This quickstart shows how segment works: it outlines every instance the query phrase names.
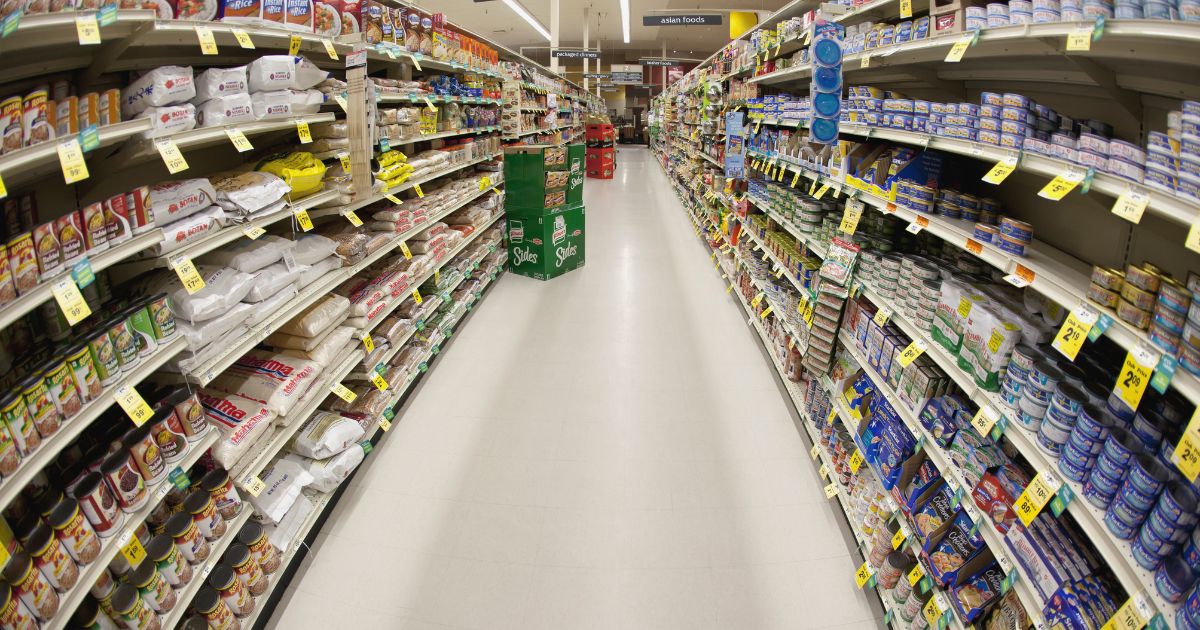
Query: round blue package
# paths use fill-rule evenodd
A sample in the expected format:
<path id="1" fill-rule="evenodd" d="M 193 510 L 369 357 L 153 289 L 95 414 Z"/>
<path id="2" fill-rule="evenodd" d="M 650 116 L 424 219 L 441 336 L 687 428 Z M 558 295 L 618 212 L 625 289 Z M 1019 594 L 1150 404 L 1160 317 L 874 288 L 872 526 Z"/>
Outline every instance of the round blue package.
<path id="1" fill-rule="evenodd" d="M 1145 549 L 1142 545 L 1135 540 L 1131 546 L 1131 554 L 1137 564 L 1148 571 L 1155 571 L 1162 562 L 1162 558 L 1159 557 Z M 1110 525 L 1109 529 L 1115 534 L 1118 533 L 1112 529 L 1110 520 L 1106 517 L 1106 524 Z"/>
<path id="2" fill-rule="evenodd" d="M 1078 483 L 1082 483 L 1087 476 L 1088 472 L 1087 468 L 1076 465 L 1071 458 L 1065 456 L 1058 460 L 1058 467 L 1063 476 Z M 1066 450 L 1064 448 L 1064 455 Z"/>
<path id="3" fill-rule="evenodd" d="M 834 39 L 823 38 L 814 43 L 812 47 L 813 51 L 813 59 L 818 65 L 827 66 L 835 66 L 841 63 L 842 59 L 842 50 L 840 44 Z"/>
<path id="4" fill-rule="evenodd" d="M 1104 493 L 1097 489 L 1090 479 L 1084 485 L 1082 489 L 1082 493 L 1085 499 L 1091 504 L 1099 509 L 1106 510 L 1112 502 L 1113 495 Z"/>
<path id="5" fill-rule="evenodd" d="M 828 118 L 836 117 L 840 113 L 841 99 L 836 93 L 818 92 L 813 96 L 813 110 L 820 116 Z"/>
<path id="6" fill-rule="evenodd" d="M 1195 576 L 1185 562 L 1175 555 L 1164 561 L 1155 574 L 1155 584 L 1158 591 L 1168 602 L 1177 603 L 1181 601 L 1185 593 L 1195 582 Z"/>
<path id="7" fill-rule="evenodd" d="M 1200 630 L 1200 626 L 1196 625 L 1192 620 L 1185 605 L 1177 610 L 1175 617 L 1175 626 L 1177 630 Z"/>
<path id="8" fill-rule="evenodd" d="M 838 125 L 836 121 L 822 118 L 817 118 L 813 120 L 810 132 L 814 141 L 827 144 L 836 141 L 838 137 Z"/>
<path id="9" fill-rule="evenodd" d="M 813 79 L 817 93 L 818 92 L 839 93 L 842 85 L 842 77 L 839 68 L 832 68 L 818 67 L 813 74 Z"/>

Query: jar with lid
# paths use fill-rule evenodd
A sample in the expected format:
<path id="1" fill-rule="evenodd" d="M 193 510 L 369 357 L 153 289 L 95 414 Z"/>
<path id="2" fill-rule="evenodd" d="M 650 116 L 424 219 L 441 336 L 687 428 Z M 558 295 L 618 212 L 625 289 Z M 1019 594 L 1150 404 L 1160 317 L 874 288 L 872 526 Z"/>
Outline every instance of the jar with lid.
<path id="1" fill-rule="evenodd" d="M 19 452 L 22 457 L 27 457 L 39 448 L 42 441 L 23 397 L 19 392 L 13 391 L 0 398 L 0 416 L 10 433 Z"/>
<path id="2" fill-rule="evenodd" d="M 194 442 L 200 439 L 208 430 L 206 418 L 202 407 L 195 392 L 190 391 L 185 387 L 179 387 L 167 395 L 163 400 L 163 404 L 173 407 L 177 418 L 189 442 Z"/>
<path id="3" fill-rule="evenodd" d="M 33 564 L 30 555 L 23 551 L 18 551 L 12 555 L 3 572 L 3 577 L 31 613 L 41 621 L 51 620 L 59 609 L 59 596 L 49 582 Z"/>
<path id="4" fill-rule="evenodd" d="M 211 495 L 221 516 L 227 520 L 235 518 L 242 508 L 242 500 L 227 471 L 222 468 L 216 468 L 204 476 L 201 481 L 201 487 Z"/>
<path id="5" fill-rule="evenodd" d="M 62 500 L 52 513 L 49 520 L 49 524 L 54 531 L 55 535 L 63 545 L 67 552 L 79 565 L 88 565 L 97 558 L 101 550 L 100 540 L 90 524 L 84 517 L 77 503 L 74 499 L 67 498 Z"/>
<path id="6" fill-rule="evenodd" d="M 38 630 L 39 626 L 38 620 L 13 589 L 6 583 L 0 581 L 0 600 L 3 604 L 0 608 L 0 626 L 14 630 Z"/>
<path id="7" fill-rule="evenodd" d="M 131 430 L 122 438 L 122 444 L 129 449 L 130 456 L 148 487 L 154 485 L 165 477 L 167 470 L 160 450 L 151 435 L 152 423 L 148 422 L 142 426 Z"/>
<path id="8" fill-rule="evenodd" d="M 238 534 L 238 541 L 249 549 L 265 575 L 271 575 L 281 566 L 281 557 L 279 552 L 271 543 L 263 526 L 259 523 L 252 520 L 246 523 Z"/>
<path id="9" fill-rule="evenodd" d="M 91 630 L 121 630 L 120 626 L 103 610 L 99 606 L 95 599 L 85 598 L 77 608 L 71 619 L 71 626 Z"/>
<path id="10" fill-rule="evenodd" d="M 121 449 L 106 458 L 101 467 L 102 475 L 109 486 L 123 511 L 128 513 L 138 510 L 145 504 L 149 497 L 144 480 L 133 461 L 127 449 Z"/>
<path id="11" fill-rule="evenodd" d="M 255 602 L 253 598 L 236 575 L 231 567 L 223 563 L 214 567 L 209 577 L 208 585 L 215 589 L 236 617 L 246 617 L 253 613 L 255 608 Z"/>
<path id="12" fill-rule="evenodd" d="M 124 523 L 125 517 L 110 487 L 104 481 L 104 477 L 99 473 L 93 472 L 86 475 L 75 487 L 73 494 L 85 516 L 98 536 L 105 538 L 115 535 Z"/>
<path id="13" fill-rule="evenodd" d="M 150 540 L 146 548 L 147 558 L 154 563 L 165 580 L 174 588 L 180 588 L 190 583 L 193 576 L 193 570 L 184 557 L 178 550 L 172 538 L 165 534 L 159 534 Z"/>
<path id="14" fill-rule="evenodd" d="M 225 534 L 227 527 L 225 520 L 216 509 L 215 504 L 210 494 L 202 489 L 196 489 L 186 498 L 183 504 L 183 512 L 190 515 L 206 539 L 214 540 Z"/>
<path id="15" fill-rule="evenodd" d="M 178 550 L 190 564 L 196 564 L 202 562 L 208 558 L 210 551 L 209 543 L 203 536 L 189 514 L 179 513 L 169 518 L 166 524 L 165 533 L 173 539 Z"/>
<path id="16" fill-rule="evenodd" d="M 212 630 L 241 630 L 241 624 L 218 591 L 208 586 L 204 586 L 199 589 L 193 600 L 192 604 L 197 613 L 203 616 Z"/>
<path id="17" fill-rule="evenodd" d="M 117 616 L 117 620 L 128 630 L 161 630 L 162 625 L 159 617 L 142 599 L 137 588 L 128 583 L 117 586 L 111 598 L 112 606 Z"/>
<path id="18" fill-rule="evenodd" d="M 157 445 L 161 453 L 161 457 L 166 464 L 173 464 L 183 459 L 187 448 L 187 439 L 182 425 L 171 406 L 159 406 L 154 410 L 154 414 L 148 423 L 151 427 L 149 431 L 152 439 Z"/>
<path id="19" fill-rule="evenodd" d="M 153 610 L 161 615 L 167 613 L 173 609 L 178 601 L 176 595 L 167 582 L 159 572 L 155 562 L 143 561 L 138 567 L 132 570 L 128 576 L 128 583 L 136 587 L 142 600 Z"/>
<path id="20" fill-rule="evenodd" d="M 117 620 L 118 616 L 112 606 L 112 596 L 115 591 L 116 583 L 109 568 L 105 568 L 89 590 L 90 595 L 97 600 L 99 606 L 112 620 Z"/>
<path id="21" fill-rule="evenodd" d="M 75 562 L 66 551 L 47 525 L 39 523 L 34 529 L 28 540 L 26 547 L 34 563 L 54 589 L 59 592 L 65 592 L 74 586 L 78 580 L 79 571 Z"/>
<path id="22" fill-rule="evenodd" d="M 265 593 L 268 587 L 268 580 L 247 546 L 241 543 L 233 543 L 228 549 L 224 558 L 252 596 L 256 597 Z"/>

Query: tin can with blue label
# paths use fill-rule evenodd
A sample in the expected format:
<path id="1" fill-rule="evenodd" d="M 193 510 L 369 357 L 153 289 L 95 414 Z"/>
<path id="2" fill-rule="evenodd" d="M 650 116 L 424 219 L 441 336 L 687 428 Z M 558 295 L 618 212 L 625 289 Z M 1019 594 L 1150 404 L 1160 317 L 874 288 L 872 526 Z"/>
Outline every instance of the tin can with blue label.
<path id="1" fill-rule="evenodd" d="M 1138 532 L 1138 541 L 1142 544 L 1145 549 L 1161 557 L 1164 557 L 1174 552 L 1178 545 L 1171 540 L 1172 530 L 1171 535 L 1163 536 L 1161 531 L 1151 523 L 1155 520 L 1155 513 L 1152 512 Z M 1159 525 L 1162 521 L 1157 521 Z"/>
<path id="2" fill-rule="evenodd" d="M 1106 510 L 1111 503 L 1113 495 L 1100 492 L 1095 486 L 1089 478 L 1084 484 L 1082 490 L 1082 494 L 1087 501 L 1098 509 Z"/>
<path id="3" fill-rule="evenodd" d="M 1080 466 L 1075 463 L 1078 460 L 1066 455 L 1067 448 L 1064 448 L 1064 456 L 1058 460 L 1058 467 L 1063 476 L 1078 483 L 1082 483 L 1086 478 L 1090 468 Z"/>
<path id="4" fill-rule="evenodd" d="M 1183 600 L 1184 594 L 1195 584 L 1195 577 L 1186 563 L 1177 556 L 1172 556 L 1163 561 L 1155 574 L 1155 585 L 1160 595 L 1169 602 L 1178 603 Z"/>
<path id="5" fill-rule="evenodd" d="M 1130 540 L 1134 538 L 1137 530 L 1137 526 L 1130 526 L 1125 524 L 1115 515 L 1111 508 L 1106 513 L 1104 519 L 1105 525 L 1114 536 L 1122 540 Z M 1157 558 L 1154 558 L 1154 566 L 1157 566 Z M 1147 568 L 1151 571 L 1154 567 L 1153 566 Z M 1135 560 L 1137 554 L 1135 550 Z"/>
<path id="6" fill-rule="evenodd" d="M 1144 451 L 1132 459 L 1132 464 L 1128 470 L 1127 482 L 1137 489 L 1141 494 L 1154 497 L 1158 495 L 1171 477 L 1171 471 L 1164 466 L 1154 457 Z"/>

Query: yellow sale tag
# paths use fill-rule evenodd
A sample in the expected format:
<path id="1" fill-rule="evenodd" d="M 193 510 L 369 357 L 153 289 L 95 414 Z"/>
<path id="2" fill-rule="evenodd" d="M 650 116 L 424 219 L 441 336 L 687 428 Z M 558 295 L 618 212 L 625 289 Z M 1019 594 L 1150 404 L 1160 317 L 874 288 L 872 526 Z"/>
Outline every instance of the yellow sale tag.
<path id="1" fill-rule="evenodd" d="M 296 123 L 297 131 L 300 142 L 303 144 L 311 143 L 312 141 L 311 131 L 307 122 L 302 120 L 297 120 Z"/>
<path id="2" fill-rule="evenodd" d="M 1172 455 L 1172 460 L 1180 471 L 1186 476 L 1188 480 L 1194 482 L 1200 472 L 1200 439 L 1195 434 L 1185 431 L 1176 446 Z"/>
<path id="3" fill-rule="evenodd" d="M 389 201 L 397 205 L 402 205 L 403 201 L 399 198 L 389 193 L 383 196 Z"/>
<path id="4" fill-rule="evenodd" d="M 302 41 L 301 37 L 294 34 L 290 36 L 289 51 L 289 56 L 296 56 L 300 49 Z"/>
<path id="5" fill-rule="evenodd" d="M 900 5 L 900 15 L 901 19 L 909 19 L 913 16 L 912 9 L 912 0 L 901 0 Z"/>
<path id="6" fill-rule="evenodd" d="M 1018 158 L 1011 156 L 996 163 L 982 178 L 983 181 L 994 185 L 998 185 L 1003 181 L 1016 169 L 1018 162 Z"/>
<path id="7" fill-rule="evenodd" d="M 257 475 L 243 482 L 243 487 L 247 492 L 249 494 L 254 497 L 258 497 L 266 485 Z"/>
<path id="8" fill-rule="evenodd" d="M 801 173 L 798 170 L 794 175 L 790 185 L 793 189 L 796 187 L 800 178 Z"/>
<path id="9" fill-rule="evenodd" d="M 373 341 L 373 339 L 369 333 L 370 332 L 364 332 L 361 338 L 363 345 L 368 353 L 372 352 L 375 348 Z"/>
<path id="10" fill-rule="evenodd" d="M 339 153 L 338 158 L 342 168 L 345 173 L 350 174 L 352 169 L 352 165 L 350 157 L 348 153 Z"/>
<path id="11" fill-rule="evenodd" d="M 856 473 L 864 462 L 864 458 L 862 455 L 860 450 L 856 448 L 849 461 L 851 472 Z"/>
<path id="12" fill-rule="evenodd" d="M 1139 346 L 1128 352 L 1115 386 L 1116 391 L 1130 408 L 1136 410 L 1149 382 L 1152 371 L 1157 364 L 1157 358 L 1152 351 Z"/>
<path id="13" fill-rule="evenodd" d="M 255 49 L 255 46 L 252 40 L 246 31 L 242 29 L 235 28 L 231 31 L 242 49 Z"/>
<path id="14" fill-rule="evenodd" d="M 921 564 L 918 562 L 908 574 L 907 577 L 908 581 L 911 586 L 915 586 L 917 582 L 919 582 L 924 575 L 923 569 Z"/>
<path id="15" fill-rule="evenodd" d="M 1093 30 L 1093 26 L 1088 27 L 1076 30 L 1067 35 L 1066 46 L 1066 51 L 1089 51 L 1092 40 Z"/>
<path id="16" fill-rule="evenodd" d="M 330 59 L 335 60 L 339 60 L 338 54 L 331 39 L 323 38 L 322 42 L 328 55 Z"/>
<path id="17" fill-rule="evenodd" d="M 267 232 L 264 228 L 257 226 L 248 226 L 243 228 L 243 232 L 246 236 L 252 240 L 256 240 Z"/>
<path id="18" fill-rule="evenodd" d="M 810 455 L 811 459 L 816 460 L 818 456 L 819 452 L 819 445 L 815 444 L 810 451 Z"/>
<path id="19" fill-rule="evenodd" d="M 898 550 L 903 545 L 907 538 L 906 534 L 903 528 L 901 528 L 892 536 L 891 542 L 893 550 Z"/>
<path id="20" fill-rule="evenodd" d="M 172 139 L 168 138 L 162 138 L 154 141 L 155 146 L 169 173 L 174 174 L 188 169 L 189 165 L 184 158 L 178 147 Z"/>
<path id="21" fill-rule="evenodd" d="M 1062 482 L 1050 471 L 1046 470 L 1038 473 L 1030 482 L 1014 504 L 1018 516 L 1023 524 L 1028 527 L 1061 486 Z"/>
<path id="22" fill-rule="evenodd" d="M 1125 602 L 1111 618 L 1102 626 L 1101 630 L 1141 630 L 1155 614 L 1154 609 L 1146 599 L 1145 595 L 1139 592 Z"/>
<path id="23" fill-rule="evenodd" d="M 1200 219 L 1194 223 L 1192 225 L 1185 240 L 1185 246 L 1193 251 L 1200 253 Z"/>
<path id="24" fill-rule="evenodd" d="M 305 209 L 298 209 L 294 211 L 294 216 L 302 231 L 306 232 L 313 229 L 313 225 L 309 216 Z"/>
<path id="25" fill-rule="evenodd" d="M 206 284 L 202 277 L 198 273 L 194 264 L 185 254 L 181 254 L 169 260 L 172 267 L 181 281 L 183 286 L 189 295 L 193 294 L 205 288 Z"/>
<path id="26" fill-rule="evenodd" d="M 891 310 L 886 307 L 879 307 L 879 308 L 873 318 L 875 324 L 881 327 L 886 325 L 890 318 L 892 313 Z"/>
<path id="27" fill-rule="evenodd" d="M 931 597 L 922 609 L 922 613 L 929 627 L 934 628 L 938 628 L 938 621 L 943 614 L 936 597 Z"/>
<path id="28" fill-rule="evenodd" d="M 211 28 L 203 25 L 196 25 L 195 30 L 200 46 L 203 55 L 218 55 L 218 49 Z"/>
<path id="29" fill-rule="evenodd" d="M 818 471 L 821 478 L 824 479 L 828 478 L 829 474 L 829 470 L 827 464 L 823 464 L 819 467 Z"/>
<path id="30" fill-rule="evenodd" d="M 228 128 L 224 131 L 238 152 L 245 152 L 253 149 L 253 146 L 241 130 L 234 128 Z"/>
<path id="31" fill-rule="evenodd" d="M 864 204 L 856 200 L 852 200 L 847 202 L 842 220 L 839 229 L 846 234 L 854 234 L 864 209 Z"/>
<path id="32" fill-rule="evenodd" d="M 836 482 L 831 482 L 824 487 L 824 493 L 827 499 L 832 499 L 838 494 L 838 490 Z"/>
<path id="33" fill-rule="evenodd" d="M 137 537 L 129 529 L 122 535 L 122 539 L 128 538 L 127 542 L 123 542 L 119 550 L 121 554 L 129 563 L 131 567 L 137 568 L 146 557 L 146 551 Z"/>
<path id="34" fill-rule="evenodd" d="M 1098 314 L 1085 308 L 1084 310 L 1070 312 L 1051 345 L 1069 359 L 1074 361 L 1097 318 Z"/>
<path id="35" fill-rule="evenodd" d="M 70 184 L 89 178 L 89 173 L 83 155 L 82 147 L 76 137 L 72 137 L 59 143 L 56 147 L 65 184 Z"/>
<path id="36" fill-rule="evenodd" d="M 1117 199 L 1112 208 L 1112 213 L 1137 225 L 1150 201 L 1150 192 L 1142 190 L 1135 190 L 1131 185 Z"/>
<path id="37" fill-rule="evenodd" d="M 392 422 L 384 417 L 379 419 L 378 426 L 382 431 L 386 432 L 392 427 Z"/>
<path id="38" fill-rule="evenodd" d="M 405 259 L 408 260 L 412 258 L 411 252 L 406 243 L 407 242 L 401 242 L 400 246 L 399 246 Z"/>
<path id="39" fill-rule="evenodd" d="M 997 330 L 993 330 L 987 343 L 989 350 L 993 353 L 998 352 L 1000 347 L 1004 340 L 1004 336 Z"/>
<path id="40" fill-rule="evenodd" d="M 961 298 L 957 310 L 958 315 L 964 319 L 968 317 L 972 307 L 972 302 L 970 299 L 963 297 L 965 298 Z"/>
<path id="41" fill-rule="evenodd" d="M 383 377 L 383 376 L 376 372 L 374 372 L 371 377 L 371 381 L 378 390 L 383 391 L 388 390 L 388 385 L 387 381 Z"/>
<path id="42" fill-rule="evenodd" d="M 348 210 L 342 215 L 345 216 L 354 227 L 360 227 L 363 223 L 361 220 L 353 210 Z"/>
<path id="43" fill-rule="evenodd" d="M 815 194 L 816 189 L 817 185 L 817 180 L 815 177 L 812 181 L 808 190 L 808 194 L 811 196 Z"/>
<path id="44" fill-rule="evenodd" d="M 485 176 L 480 179 L 478 186 L 478 190 L 481 192 L 492 185 L 490 177 Z"/>
<path id="45" fill-rule="evenodd" d="M 756 308 L 762 300 L 765 294 L 760 292 L 751 300 L 751 307 Z"/>
<path id="46" fill-rule="evenodd" d="M 429 109 L 437 113 L 438 109 L 434 104 L 428 97 L 424 97 L 424 101 Z"/>
<path id="47" fill-rule="evenodd" d="M 101 44 L 100 29 L 96 13 L 87 13 L 76 16 L 75 23 L 77 32 L 78 40 L 81 45 L 94 45 Z"/>
<path id="48" fill-rule="evenodd" d="M 818 200 L 830 189 L 830 184 L 826 183 L 821 186 L 816 192 L 813 196 Z"/>
<path id="49" fill-rule="evenodd" d="M 870 68 L 870 63 L 871 57 L 869 53 L 864 53 L 860 60 L 860 68 Z"/>
<path id="50" fill-rule="evenodd" d="M 926 350 L 926 345 L 923 339 L 918 339 L 911 342 L 902 352 L 899 358 L 902 367 L 907 367 Z"/>
<path id="51" fill-rule="evenodd" d="M 356 393 L 341 383 L 337 383 L 331 387 L 331 392 L 343 400 L 348 403 L 353 403 L 357 397 Z"/>
<path id="52" fill-rule="evenodd" d="M 872 574 L 869 564 L 865 561 L 855 573 L 855 579 L 857 587 L 861 589 L 869 580 L 871 578 Z"/>
<path id="53" fill-rule="evenodd" d="M 0 177 L 0 199 L 6 198 L 8 194 L 2 177 Z"/>
<path id="54" fill-rule="evenodd" d="M 139 427 L 152 417 L 153 412 L 143 398 L 131 384 L 125 383 L 116 388 L 113 394 L 116 401 L 135 425 Z"/>
<path id="55" fill-rule="evenodd" d="M 424 198 L 424 194 L 419 184 L 413 184 L 413 190 L 418 194 L 416 195 L 420 198 Z"/>
<path id="56" fill-rule="evenodd" d="M 423 299 L 419 292 L 419 289 L 414 289 L 412 292 L 412 296 L 416 304 L 422 304 Z"/>
<path id="57" fill-rule="evenodd" d="M 1066 174 L 1057 176 L 1038 192 L 1038 196 L 1055 201 L 1060 200 L 1073 190 L 1082 181 L 1084 174 L 1074 171 Z"/>
<path id="58" fill-rule="evenodd" d="M 945 62 L 954 63 L 961 61 L 961 60 L 977 35 L 975 32 L 961 37 L 949 50 L 944 60 Z"/>
<path id="59" fill-rule="evenodd" d="M 91 312 L 78 287 L 73 279 L 68 275 L 54 282 L 51 287 L 52 292 L 69 325 L 72 326 L 89 316 Z"/>
<path id="60" fill-rule="evenodd" d="M 980 408 L 971 421 L 972 425 L 981 436 L 987 437 L 992 428 L 998 421 L 1000 417 L 999 411 L 990 405 L 986 405 Z"/>

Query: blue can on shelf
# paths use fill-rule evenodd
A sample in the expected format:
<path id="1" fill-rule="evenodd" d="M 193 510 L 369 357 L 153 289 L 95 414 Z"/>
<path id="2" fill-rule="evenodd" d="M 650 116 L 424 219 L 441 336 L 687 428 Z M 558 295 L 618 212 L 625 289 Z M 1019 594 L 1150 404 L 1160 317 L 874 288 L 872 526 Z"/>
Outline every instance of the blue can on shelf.
<path id="1" fill-rule="evenodd" d="M 1178 480 L 1170 480 L 1160 495 L 1155 506 L 1155 511 L 1161 514 L 1167 522 L 1177 526 L 1186 526 L 1197 522 L 1197 509 L 1200 504 L 1200 500 L 1195 489 L 1188 484 Z"/>
<path id="2" fill-rule="evenodd" d="M 1177 556 L 1171 556 L 1163 561 L 1155 574 L 1155 585 L 1160 595 L 1169 602 L 1178 603 L 1183 599 L 1184 595 L 1195 583 L 1195 577 L 1186 563 Z"/>
<path id="3" fill-rule="evenodd" d="M 1151 521 L 1155 518 L 1155 514 L 1152 512 L 1140 529 L 1138 533 L 1138 541 L 1142 544 L 1145 549 L 1161 557 L 1171 554 L 1177 547 L 1177 543 L 1171 540 L 1171 536 L 1163 536 L 1159 530 L 1151 525 Z"/>
<path id="4" fill-rule="evenodd" d="M 1157 495 L 1148 495 L 1140 491 L 1134 484 L 1130 483 L 1128 476 L 1117 492 L 1117 498 L 1123 500 L 1134 511 L 1141 512 L 1143 516 L 1151 510 L 1157 500 Z"/>
<path id="5" fill-rule="evenodd" d="M 1089 503 L 1101 510 L 1107 510 L 1113 499 L 1115 492 L 1111 493 L 1105 493 L 1098 490 L 1090 478 L 1085 482 L 1082 488 L 1082 495 Z"/>
<path id="6" fill-rule="evenodd" d="M 1061 382 L 1055 387 L 1051 402 L 1065 413 L 1073 417 L 1078 415 L 1082 406 L 1087 399 L 1086 395 L 1078 388 L 1068 382 Z"/>
<path id="7" fill-rule="evenodd" d="M 1086 478 L 1090 469 L 1089 467 L 1080 466 L 1075 463 L 1077 460 L 1066 455 L 1069 446 L 1064 449 L 1064 456 L 1058 460 L 1058 468 L 1065 478 L 1069 479 L 1078 483 L 1082 483 Z"/>
<path id="8" fill-rule="evenodd" d="M 1124 485 L 1119 491 L 1109 507 L 1108 513 L 1113 515 L 1124 525 L 1135 528 L 1140 527 L 1152 507 L 1152 501 L 1135 504 L 1138 498 L 1129 496 L 1126 492 L 1128 485 Z"/>
<path id="9" fill-rule="evenodd" d="M 1105 514 L 1104 521 L 1106 526 L 1113 535 L 1121 540 L 1130 540 L 1134 538 L 1137 530 L 1137 526 L 1129 526 L 1121 522 L 1114 514 L 1111 508 Z M 1153 566 L 1148 568 L 1152 570 Z M 1156 565 L 1157 559 L 1154 560 Z"/>
<path id="10" fill-rule="evenodd" d="M 1152 455 L 1143 452 L 1132 459 L 1132 464 L 1129 469 L 1126 480 L 1143 495 L 1152 496 L 1157 496 L 1171 477 L 1171 471 L 1164 466 Z"/>
<path id="11" fill-rule="evenodd" d="M 1180 606 L 1174 617 L 1176 630 L 1200 630 L 1200 626 L 1193 622 L 1185 606 Z"/>
<path id="12" fill-rule="evenodd" d="M 1150 552 L 1146 549 L 1135 539 L 1131 546 L 1131 554 L 1136 563 L 1143 568 L 1149 571 L 1155 571 L 1162 562 L 1162 558 Z"/>
<path id="13" fill-rule="evenodd" d="M 1100 460 L 1098 460 L 1097 465 L 1093 468 L 1089 477 L 1088 482 L 1101 494 L 1107 496 L 1110 500 L 1116 495 L 1122 484 L 1120 479 L 1114 479 L 1109 475 L 1105 473 L 1100 465 Z"/>
<path id="14" fill-rule="evenodd" d="M 1191 531 L 1188 535 L 1182 549 L 1182 557 L 1189 565 L 1197 575 L 1200 575 L 1200 541 L 1197 541 L 1197 536 L 1200 535 L 1200 528 L 1193 527 Z"/>
<path id="15" fill-rule="evenodd" d="M 1077 415 L 1076 431 L 1081 433 L 1084 437 L 1101 442 L 1107 438 L 1114 424 L 1112 419 L 1108 417 L 1100 407 L 1090 403 L 1086 403 L 1080 406 L 1080 411 Z"/>

